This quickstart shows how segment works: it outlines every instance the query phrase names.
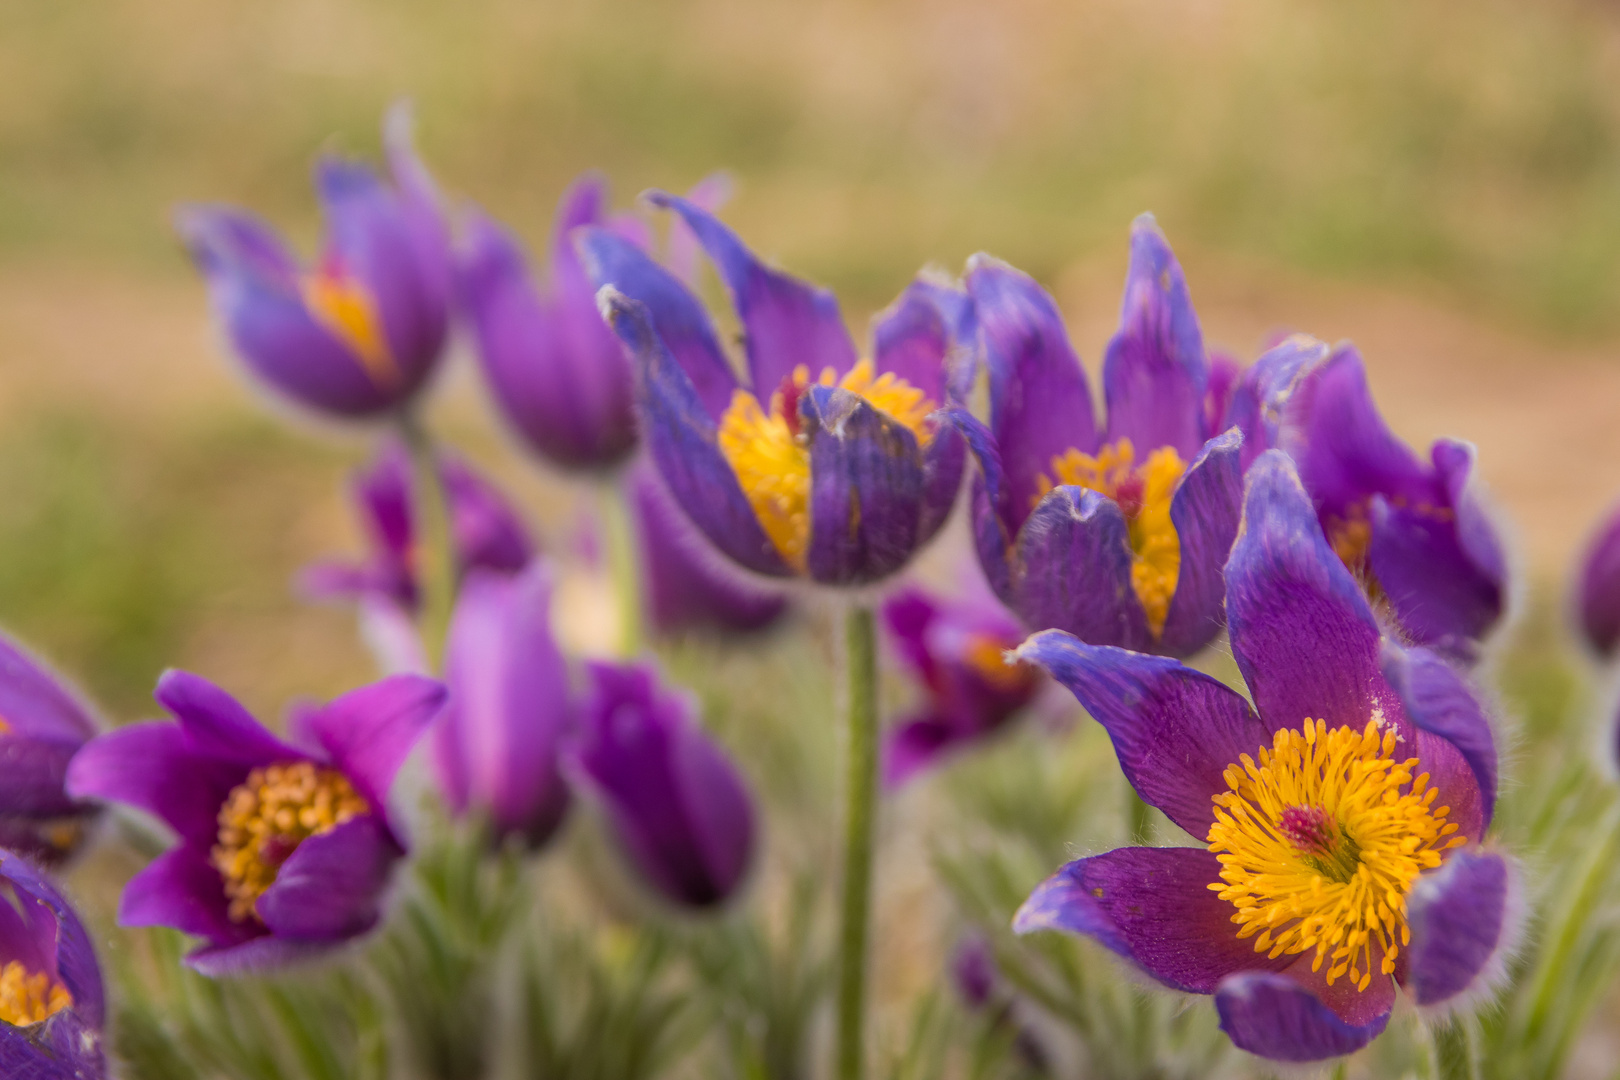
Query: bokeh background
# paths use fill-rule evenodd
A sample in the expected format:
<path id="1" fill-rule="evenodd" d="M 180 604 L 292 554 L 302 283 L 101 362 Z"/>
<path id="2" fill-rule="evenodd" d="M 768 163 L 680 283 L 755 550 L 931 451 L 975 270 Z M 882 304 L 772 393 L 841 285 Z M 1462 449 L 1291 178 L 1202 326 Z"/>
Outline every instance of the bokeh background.
<path id="1" fill-rule="evenodd" d="M 77 677 L 116 721 L 150 714 L 150 686 L 165 665 L 198 669 L 271 716 L 292 696 L 333 694 L 371 675 L 349 611 L 303 605 L 290 587 L 296 569 L 318 555 L 360 548 L 342 482 L 368 450 L 363 435 L 286 422 L 233 372 L 167 217 L 177 201 L 203 199 L 248 204 L 311 247 L 319 231 L 308 168 L 323 147 L 374 155 L 382 110 L 401 95 L 416 101 L 420 147 L 449 193 L 477 201 L 540 246 L 564 184 L 587 167 L 606 169 L 623 206 L 649 185 L 680 190 L 719 166 L 733 171 L 738 192 L 724 214 L 758 251 L 839 291 L 856 331 L 926 262 L 952 268 L 984 249 L 1031 271 L 1058 295 L 1083 358 L 1095 365 L 1116 315 L 1130 219 L 1151 209 L 1180 253 L 1209 342 L 1249 361 L 1279 328 L 1358 341 L 1386 417 L 1414 445 L 1445 433 L 1477 442 L 1482 472 L 1510 521 L 1523 579 L 1519 621 L 1506 635 L 1496 679 L 1525 728 L 1584 711 L 1588 685 L 1562 623 L 1567 573 L 1587 530 L 1620 489 L 1620 7 L 1597 0 L 1367 0 L 1354 4 L 1258 0 L 616 0 L 601 2 L 370 0 L 0 0 L 0 620 Z M 565 555 L 580 545 L 577 510 L 591 493 L 524 460 L 489 418 L 466 350 L 460 347 L 433 408 L 433 423 L 519 494 L 547 548 Z M 792 650 L 777 646 L 759 678 L 793 679 Z M 592 593 L 585 587 L 572 617 L 588 636 Z"/>

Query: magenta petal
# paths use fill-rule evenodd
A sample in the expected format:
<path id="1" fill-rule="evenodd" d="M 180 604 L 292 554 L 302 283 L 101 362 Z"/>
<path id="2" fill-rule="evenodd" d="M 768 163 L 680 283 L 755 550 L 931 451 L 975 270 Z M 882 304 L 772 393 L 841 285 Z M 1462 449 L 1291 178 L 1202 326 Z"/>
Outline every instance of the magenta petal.
<path id="1" fill-rule="evenodd" d="M 381 813 L 398 769 L 444 704 L 446 693 L 443 683 L 416 675 L 395 675 L 340 696 L 308 717 L 307 730 L 377 812 Z"/>
<path id="2" fill-rule="evenodd" d="M 1092 490 L 1065 485 L 1050 492 L 1025 521 L 1018 535 L 1012 581 L 1012 607 L 1027 627 L 1061 629 L 1089 643 L 1144 649 L 1152 643 L 1146 616 L 1131 583 L 1131 551 L 1126 521 L 1116 502 Z"/>
<path id="3" fill-rule="evenodd" d="M 1581 563 L 1575 598 L 1581 627 L 1587 643 L 1601 658 L 1611 657 L 1620 639 L 1620 508 L 1610 510 L 1589 541 Z"/>
<path id="4" fill-rule="evenodd" d="M 186 840 L 205 849 L 215 841 L 219 808 L 233 787 L 243 781 L 250 766 L 234 764 L 198 753 L 188 742 L 180 726 L 161 722 L 130 725 L 97 737 L 80 750 L 67 768 L 66 789 L 72 797 L 124 803 L 158 816 Z"/>
<path id="5" fill-rule="evenodd" d="M 1239 694 L 1213 678 L 1173 660 L 1119 649 L 1087 645 L 1060 631 L 1045 631 L 1030 638 L 1018 651 L 1018 657 L 1041 666 L 1069 690 L 1092 717 L 1108 731 L 1124 774 L 1141 796 L 1198 840 L 1204 839 L 1214 821 L 1212 798 L 1231 787 L 1223 778 L 1226 768 L 1270 743 L 1270 733 Z"/>
<path id="6" fill-rule="evenodd" d="M 183 962 L 195 971 L 212 978 L 272 972 L 314 960 L 332 953 L 336 943 L 329 941 L 297 941 L 266 934 L 240 943 L 205 947 L 187 954 Z"/>
<path id="7" fill-rule="evenodd" d="M 709 255 L 730 293 L 743 326 L 751 386 L 763 401 L 800 365 L 806 366 L 813 381 L 828 367 L 840 376 L 854 366 L 856 354 L 833 293 L 766 266 L 718 219 L 690 201 L 660 191 L 645 196 L 655 205 L 678 212 Z"/>
<path id="8" fill-rule="evenodd" d="M 1179 575 L 1156 651 L 1182 657 L 1193 655 L 1217 637 L 1225 620 L 1225 566 L 1237 534 L 1242 505 L 1241 436 L 1235 430 L 1210 438 L 1188 469 L 1171 500 L 1171 516 L 1181 551 Z"/>
<path id="9" fill-rule="evenodd" d="M 1409 897 L 1409 922 L 1412 934 L 1405 985 L 1419 1005 L 1437 1005 L 1473 988 L 1484 979 L 1508 935 L 1514 877 L 1506 859 L 1495 853 L 1468 848 L 1453 853 L 1442 867 L 1420 878 Z"/>
<path id="10" fill-rule="evenodd" d="M 1235 974 L 1222 981 L 1214 993 L 1221 1028 L 1239 1048 L 1270 1060 L 1294 1062 L 1318 1061 L 1349 1054 L 1368 1044 L 1384 1030 L 1390 1017 L 1387 1010 L 1364 1025 L 1348 1024 L 1300 983 L 1283 974 L 1249 971 Z"/>
<path id="11" fill-rule="evenodd" d="M 118 917 L 120 926 L 164 926 L 207 939 L 212 944 L 236 943 L 258 935 L 260 931 L 252 924 L 233 922 L 229 916 L 229 906 L 221 876 L 208 860 L 208 848 L 185 843 L 160 856 L 128 882 L 121 899 Z"/>
<path id="12" fill-rule="evenodd" d="M 277 739 L 226 691 L 209 681 L 188 672 L 170 669 L 160 677 L 154 696 L 158 702 L 178 719 L 188 747 L 197 754 L 248 768 L 285 761 L 303 760 L 307 756 Z"/>
<path id="13" fill-rule="evenodd" d="M 951 753 L 983 737 L 986 733 L 958 723 L 951 717 L 931 714 L 899 721 L 885 735 L 883 741 L 881 776 L 884 788 L 891 791 L 898 788 Z"/>
<path id="14" fill-rule="evenodd" d="M 1129 438 L 1141 454 L 1162 446 L 1174 447 L 1184 460 L 1196 454 L 1207 437 L 1204 410 L 1208 371 L 1201 332 L 1182 270 L 1151 214 L 1143 214 L 1133 223 L 1130 261 L 1124 293 L 1119 331 L 1109 343 L 1102 371 L 1107 413 L 1107 441 Z"/>
<path id="15" fill-rule="evenodd" d="M 1233 653 L 1261 717 L 1270 730 L 1299 727 L 1306 718 L 1326 721 L 1330 728 L 1347 725 L 1359 730 L 1371 719 L 1383 716 L 1410 745 L 1412 735 L 1405 713 L 1379 668 L 1380 631 L 1361 589 L 1327 543 L 1308 497 L 1288 456 L 1274 449 L 1263 454 L 1249 470 L 1242 528 L 1227 566 L 1227 615 Z"/>
<path id="16" fill-rule="evenodd" d="M 1053 299 L 1031 278 L 1007 264 L 980 254 L 969 260 L 967 287 L 975 302 L 989 380 L 991 428 L 1006 478 L 1005 502 L 997 504 L 1009 532 L 1016 531 L 1035 506 L 1039 492 L 1038 477 L 1050 472 L 1052 459 L 1073 447 L 1090 454 L 1096 450 L 1098 441 L 1092 404 L 1084 374 Z"/>
<path id="17" fill-rule="evenodd" d="M 303 841 L 281 867 L 273 884 L 257 901 L 256 908 L 266 927 L 277 937 L 299 941 L 332 941 L 351 937 L 371 929 L 379 918 L 381 897 L 393 864 L 402 853 L 380 818 L 367 813 Z"/>
<path id="18" fill-rule="evenodd" d="M 1498 782 L 1498 755 L 1493 732 L 1481 699 L 1463 674 L 1432 653 L 1422 648 L 1404 649 L 1386 642 L 1382 655 L 1382 670 L 1401 700 L 1408 717 L 1420 732 L 1450 743 L 1469 771 L 1467 778 L 1443 775 L 1436 766 L 1452 762 L 1449 753 L 1444 762 L 1423 760 L 1422 766 L 1441 787 L 1441 801 L 1458 810 L 1463 803 L 1476 805 L 1482 818 L 1477 831 L 1466 833 L 1476 838 L 1487 827 L 1493 814 Z M 1470 779 L 1475 792 L 1467 790 Z"/>
<path id="19" fill-rule="evenodd" d="M 95 735 L 98 727 L 88 706 L 78 699 L 67 682 L 8 635 L 0 633 L 0 718 L 4 719 L 9 734 L 15 737 L 44 738 L 70 743 L 82 743 Z"/>
<path id="20" fill-rule="evenodd" d="M 1252 940 L 1238 940 L 1231 918 L 1234 908 L 1206 887 L 1219 879 L 1220 865 L 1215 855 L 1201 849 L 1130 847 L 1067 864 L 1035 890 L 1016 914 L 1012 928 L 1020 935 L 1044 929 L 1089 935 L 1173 990 L 1210 994 L 1221 980 L 1235 972 L 1282 968 L 1288 960 L 1268 961 L 1265 953 L 1255 953 Z"/>

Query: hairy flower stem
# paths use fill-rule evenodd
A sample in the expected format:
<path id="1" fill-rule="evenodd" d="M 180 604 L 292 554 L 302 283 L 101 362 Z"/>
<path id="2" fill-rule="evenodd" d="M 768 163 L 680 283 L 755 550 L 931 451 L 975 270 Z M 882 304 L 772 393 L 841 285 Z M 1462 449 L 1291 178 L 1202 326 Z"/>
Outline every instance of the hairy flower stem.
<path id="1" fill-rule="evenodd" d="M 856 603 L 846 615 L 846 659 L 848 679 L 848 741 L 846 826 L 838 985 L 836 1077 L 840 1080 L 861 1080 L 864 1074 L 864 1019 L 871 894 L 871 882 L 876 799 L 877 732 L 876 727 L 876 671 L 873 611 L 869 606 Z"/>
<path id="2" fill-rule="evenodd" d="M 436 672 L 441 667 L 445 642 L 454 605 L 458 571 L 452 541 L 448 499 L 437 463 L 437 457 L 432 437 L 415 413 L 407 411 L 399 415 L 398 429 L 411 461 L 417 559 L 415 567 L 419 599 L 419 626 L 424 650 L 431 668 Z"/>
<path id="3" fill-rule="evenodd" d="M 642 580 L 631 488 L 622 482 L 604 484 L 600 490 L 600 506 L 604 528 L 606 552 L 615 595 L 620 655 L 633 659 L 641 651 L 643 639 L 642 610 Z"/>
<path id="4" fill-rule="evenodd" d="M 1468 1032 L 1462 1019 L 1454 1017 L 1435 1024 L 1430 1030 L 1430 1075 L 1433 1080 L 1475 1080 L 1478 1076 Z"/>

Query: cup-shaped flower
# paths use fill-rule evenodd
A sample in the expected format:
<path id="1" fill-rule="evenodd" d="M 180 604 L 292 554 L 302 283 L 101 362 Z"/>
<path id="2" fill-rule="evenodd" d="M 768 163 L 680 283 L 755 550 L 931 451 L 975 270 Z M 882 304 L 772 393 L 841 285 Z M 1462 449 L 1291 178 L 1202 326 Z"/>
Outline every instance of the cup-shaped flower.
<path id="1" fill-rule="evenodd" d="M 1588 646 L 1603 660 L 1612 658 L 1620 641 L 1620 509 L 1610 510 L 1591 537 L 1579 566 L 1579 575 L 1575 585 L 1574 605 L 1581 633 Z"/>
<path id="2" fill-rule="evenodd" d="M 186 958 L 191 967 L 210 975 L 277 966 L 328 950 L 374 927 L 391 869 L 404 850 L 385 803 L 395 773 L 446 699 L 441 683 L 416 676 L 395 676 L 351 692 L 299 716 L 300 746 L 275 737 L 225 691 L 193 674 L 170 670 L 159 681 L 155 698 L 179 721 L 136 724 L 102 735 L 81 749 L 68 768 L 69 793 L 127 804 L 163 819 L 180 841 L 131 880 L 123 893 L 118 920 L 125 926 L 164 925 L 201 937 L 205 944 Z"/>
<path id="3" fill-rule="evenodd" d="M 650 625 L 663 634 L 698 629 L 743 632 L 759 630 L 777 621 L 788 609 L 788 600 L 782 593 L 763 586 L 730 564 L 698 533 L 667 492 L 653 465 L 638 461 L 629 474 L 643 574 L 645 613 Z"/>
<path id="4" fill-rule="evenodd" d="M 14 852 L 0 851 L 0 940 L 0 1075 L 21 1080 L 99 1080 L 107 1074 L 101 1040 L 106 1019 L 103 981 L 88 934 L 75 913 L 47 877 Z"/>
<path id="5" fill-rule="evenodd" d="M 1241 503 L 1240 434 L 1212 430 L 1210 368 L 1182 270 L 1151 216 L 1144 215 L 1134 224 L 1120 327 L 1107 348 L 1102 374 L 1107 420 L 1099 432 L 1086 379 L 1053 299 L 1024 273 L 983 255 L 970 259 L 967 286 L 976 306 L 990 389 L 989 428 L 959 413 L 981 467 L 974 489 L 973 524 L 980 561 L 994 590 L 1028 627 L 1063 629 L 1088 642 L 1176 656 L 1188 656 L 1205 646 L 1221 630 L 1222 568 L 1235 536 Z"/>
<path id="6" fill-rule="evenodd" d="M 594 794 L 617 843 L 637 875 L 668 901 L 684 908 L 707 908 L 723 903 L 738 889 L 753 858 L 756 832 L 752 800 L 743 778 L 719 744 L 697 725 L 692 702 L 661 685 L 655 671 L 647 665 L 616 665 L 598 662 L 587 665 L 589 685 L 580 706 L 578 734 L 571 761 L 576 782 Z"/>
<path id="7" fill-rule="evenodd" d="M 631 369 L 621 344 L 603 322 L 595 304 L 595 289 L 583 269 L 571 238 L 577 228 L 609 225 L 606 181 L 590 173 L 576 181 L 560 201 L 549 251 L 545 287 L 537 288 L 519 242 L 502 227 L 476 211 L 469 217 L 467 242 L 457 261 L 458 290 L 471 319 L 479 359 L 498 409 L 527 445 L 553 464 L 568 469 L 607 469 L 625 462 L 637 445 Z"/>
<path id="8" fill-rule="evenodd" d="M 415 611 L 419 601 L 417 573 L 419 554 L 412 470 L 406 449 L 392 438 L 383 444 L 372 464 L 353 477 L 352 495 L 370 551 L 364 561 L 326 560 L 308 567 L 300 577 L 304 590 L 316 598 L 387 598 L 407 611 Z M 475 569 L 514 573 L 529 563 L 533 549 L 522 519 L 503 495 L 486 479 L 456 456 L 440 455 L 440 478 L 445 491 L 457 564 L 463 574 Z"/>
<path id="9" fill-rule="evenodd" d="M 844 586 L 875 582 L 900 570 L 945 521 L 960 483 L 964 452 L 959 434 L 935 412 L 961 402 L 971 375 L 971 308 L 957 289 L 919 279 L 876 321 L 871 358 L 859 360 L 832 294 L 765 265 L 720 221 L 688 200 L 654 192 L 652 202 L 678 212 L 713 261 L 730 294 L 743 329 L 748 378 L 741 386 L 728 363 L 708 314 L 688 288 L 639 249 L 604 229 L 585 230 L 580 241 L 587 269 L 600 287 L 604 315 L 628 347 L 633 361 L 643 437 L 670 493 L 703 534 L 727 557 L 756 574 Z"/>
<path id="10" fill-rule="evenodd" d="M 1266 386 L 1258 393 L 1277 445 L 1293 457 L 1331 544 L 1373 600 L 1394 621 L 1405 639 L 1466 663 L 1477 658 L 1479 644 L 1501 620 L 1506 599 L 1506 568 L 1501 543 L 1474 476 L 1474 447 L 1451 438 L 1435 440 L 1426 463 L 1387 428 L 1371 396 L 1362 360 L 1354 347 L 1344 343 L 1332 349 L 1298 335 L 1282 343 L 1256 365 Z"/>
<path id="11" fill-rule="evenodd" d="M 1227 568 L 1229 629 L 1233 653 L 1253 700 L 1173 660 L 1082 643 L 1062 632 L 1037 633 L 1019 652 L 1062 682 L 1109 733 L 1125 775 L 1142 798 L 1207 847 L 1125 848 L 1069 863 L 1034 891 L 1015 919 L 1019 932 L 1053 929 L 1088 934 L 1174 990 L 1214 995 L 1224 1031 L 1244 1050 L 1277 1060 L 1312 1061 L 1353 1052 L 1384 1030 L 1399 983 L 1419 1006 L 1439 1006 L 1489 981 L 1513 924 L 1512 869 L 1505 858 L 1480 844 L 1494 806 L 1497 760 L 1490 724 L 1465 675 L 1430 651 L 1388 643 L 1362 590 L 1325 539 L 1291 461 L 1273 450 L 1259 457 L 1249 474 L 1242 529 Z"/>
<path id="12" fill-rule="evenodd" d="M 1039 686 L 1039 672 L 1032 666 L 1005 658 L 1026 636 L 1017 623 L 992 596 L 942 597 L 912 586 L 891 595 L 882 606 L 882 621 L 891 650 L 925 691 L 924 704 L 890 729 L 885 741 L 882 772 L 885 785 L 895 787 L 954 752 L 976 744 L 998 733 L 1033 697 Z"/>
<path id="13" fill-rule="evenodd" d="M 436 723 L 431 744 L 434 768 L 444 800 L 455 813 L 482 812 L 498 836 L 518 836 L 536 848 L 547 841 L 561 823 L 571 801 L 560 770 L 560 752 L 573 712 L 567 664 L 550 630 L 553 583 L 549 565 L 539 558 L 516 577 L 475 571 L 463 582 L 448 635 L 446 659 L 447 704 Z"/>
<path id="14" fill-rule="evenodd" d="M 214 308 L 234 348 L 255 376 L 283 397 L 315 412 L 343 417 L 371 417 L 399 409 L 421 389 L 441 355 L 446 338 L 450 281 L 448 235 L 435 185 L 412 147 L 409 112 L 402 104 L 390 111 L 383 129 L 392 185 L 361 164 L 327 155 L 317 164 L 315 180 L 326 228 L 321 254 L 312 266 L 302 264 L 268 225 L 249 213 L 218 205 L 188 205 L 177 212 L 176 225 L 208 284 Z"/>
<path id="15" fill-rule="evenodd" d="M 52 867 L 77 850 L 97 812 L 97 806 L 68 796 L 64 786 L 68 765 L 77 751 L 98 732 L 98 723 L 74 690 L 16 642 L 0 633 L 0 846 Z"/>

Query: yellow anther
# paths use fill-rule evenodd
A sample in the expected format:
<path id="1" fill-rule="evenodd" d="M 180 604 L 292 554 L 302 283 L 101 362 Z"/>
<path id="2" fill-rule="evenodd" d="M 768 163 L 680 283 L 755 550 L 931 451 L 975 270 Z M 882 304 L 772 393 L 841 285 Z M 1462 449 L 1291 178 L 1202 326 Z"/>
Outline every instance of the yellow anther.
<path id="1" fill-rule="evenodd" d="M 367 374 L 378 387 L 385 389 L 396 388 L 402 376 L 389 347 L 373 297 L 365 285 L 336 266 L 327 265 L 304 277 L 300 288 L 306 308 L 318 323 L 341 340 L 356 354 Z"/>
<path id="2" fill-rule="evenodd" d="M 1303 730 L 1279 730 L 1271 746 L 1225 770 L 1230 790 L 1214 796 L 1216 822 L 1208 832 L 1209 850 L 1219 858 L 1221 881 L 1210 886 L 1232 905 L 1240 939 L 1261 933 L 1255 948 L 1274 957 L 1314 951 L 1312 970 L 1327 966 L 1329 984 L 1346 975 L 1361 991 L 1369 987 L 1375 961 L 1380 972 L 1391 973 L 1400 948 L 1408 944 L 1407 897 L 1420 872 L 1439 866 L 1446 850 L 1466 842 L 1445 819 L 1449 808 L 1433 809 L 1428 774 L 1413 776 L 1419 760 L 1395 761 L 1396 731 L 1370 720 L 1361 732 L 1347 726 L 1329 730 L 1323 720 L 1305 720 Z"/>
<path id="3" fill-rule="evenodd" d="M 306 838 L 323 834 L 351 819 L 370 812 L 369 805 L 340 772 L 308 762 L 292 762 L 254 769 L 243 783 L 231 790 L 218 814 L 218 842 L 211 852 L 212 862 L 224 880 L 232 920 L 241 922 L 257 918 L 256 901 L 274 882 L 282 864 Z"/>
<path id="4" fill-rule="evenodd" d="M 73 999 L 66 987 L 52 980 L 47 972 L 31 972 L 19 961 L 10 961 L 0 968 L 0 1021 L 19 1027 L 43 1022 L 58 1012 L 72 1005 Z"/>

